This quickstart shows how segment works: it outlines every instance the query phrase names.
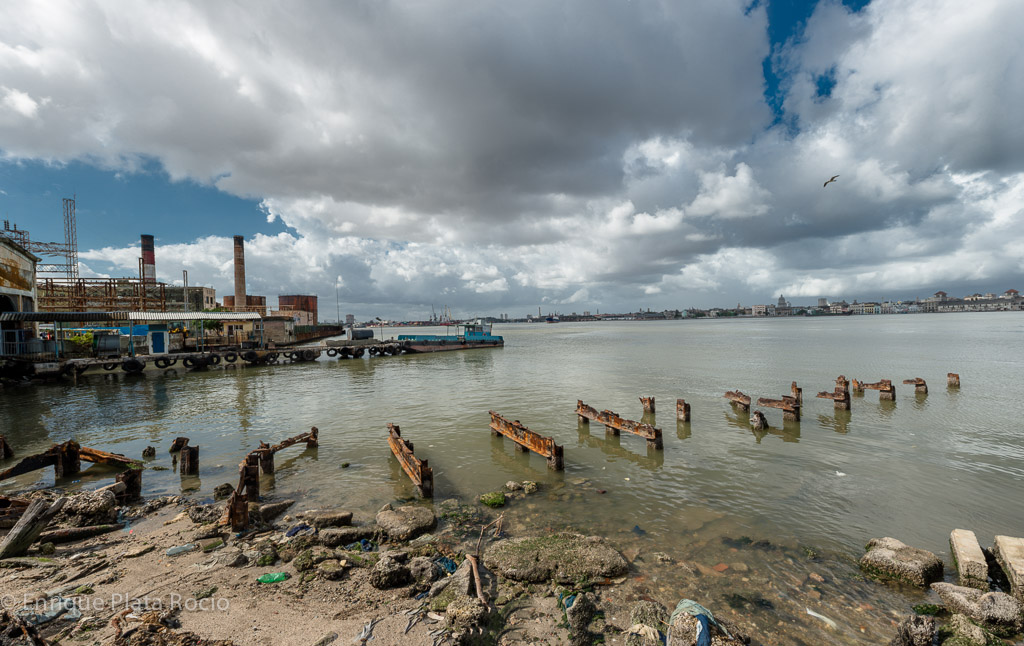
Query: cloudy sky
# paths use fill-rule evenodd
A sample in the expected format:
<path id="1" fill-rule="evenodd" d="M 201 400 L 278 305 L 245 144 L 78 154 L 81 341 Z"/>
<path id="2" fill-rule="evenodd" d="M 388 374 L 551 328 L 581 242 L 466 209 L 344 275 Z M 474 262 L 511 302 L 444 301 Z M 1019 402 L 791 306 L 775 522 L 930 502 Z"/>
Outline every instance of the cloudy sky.
<path id="1" fill-rule="evenodd" d="M 613 0 L 257 2 L 12 2 L 0 3 L 0 214 L 41 240 L 63 239 L 60 198 L 76 194 L 83 275 L 135 275 L 141 233 L 155 234 L 158 278 L 175 283 L 186 268 L 192 281 L 232 292 L 231 234 L 246 236 L 249 294 L 318 293 L 323 311 L 332 313 L 337 290 L 343 313 L 418 319 L 447 304 L 459 315 L 703 307 L 770 302 L 782 294 L 791 300 L 891 298 L 1024 288 L 1024 4 L 1017 0 L 897 0 L 801 2 L 797 0 Z"/>

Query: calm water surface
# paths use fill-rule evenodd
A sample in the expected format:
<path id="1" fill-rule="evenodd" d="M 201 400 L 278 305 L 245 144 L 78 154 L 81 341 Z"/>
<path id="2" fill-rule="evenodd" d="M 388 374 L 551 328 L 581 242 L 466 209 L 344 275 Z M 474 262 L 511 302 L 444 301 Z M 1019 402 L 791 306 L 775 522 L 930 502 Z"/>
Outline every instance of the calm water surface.
<path id="1" fill-rule="evenodd" d="M 1024 374 L 1024 316 L 1019 313 L 495 326 L 507 341 L 504 349 L 352 360 L 322 359 L 316 363 L 232 370 L 147 372 L 144 376 L 89 374 L 79 383 L 0 391 L 0 428 L 20 457 L 71 438 L 87 445 L 138 457 L 148 444 L 159 448 L 153 466 L 172 466 L 167 447 L 180 434 L 200 446 L 201 477 L 183 479 L 172 470 L 145 472 L 145 494 L 179 493 L 205 497 L 221 482 L 236 482 L 239 459 L 262 440 L 271 442 L 318 426 L 322 444 L 317 451 L 292 448 L 278 456 L 278 473 L 263 485 L 276 496 L 301 496 L 305 504 L 344 505 L 367 518 L 384 503 L 414 495 L 388 448 L 386 422 L 395 422 L 435 471 L 435 498 L 475 496 L 512 480 L 537 480 L 543 493 L 513 506 L 508 512 L 520 525 L 569 526 L 608 536 L 638 560 L 637 593 L 672 606 L 681 595 L 696 598 L 736 618 L 767 643 L 852 643 L 878 643 L 892 635 L 891 618 L 925 597 L 859 580 L 853 563 L 870 537 L 890 535 L 948 557 L 948 534 L 956 526 L 975 530 L 984 545 L 996 534 L 1024 535 L 1024 435 L 1021 431 L 1020 375 Z M 665 451 L 648 451 L 638 436 L 606 437 L 601 425 L 581 426 L 573 413 L 577 399 L 636 420 L 642 416 L 638 395 L 656 395 Z M 565 446 L 565 473 L 549 473 L 542 458 L 514 453 L 510 441 L 490 437 L 488 409 L 516 419 Z M 736 413 L 721 394 L 736 388 L 755 398 L 786 395 L 793 380 L 804 389 L 803 420 L 784 424 L 779 410 L 763 409 L 772 428 L 766 433 L 752 433 L 745 415 Z M 917 397 L 912 386 L 897 384 L 897 402 L 880 402 L 874 390 L 854 399 L 851 413 L 834 411 L 830 401 L 813 398 L 817 391 L 831 390 L 838 375 L 864 380 L 925 378 L 931 394 Z M 53 484 L 52 470 L 3 482 L 3 491 Z M 71 486 L 92 486 L 108 480 L 110 472 L 92 466 Z M 673 404 L 680 396 L 692 405 L 692 423 L 676 424 Z M 836 632 L 804 612 L 808 607 L 840 622 Z M 946 372 L 959 372 L 963 388 L 947 390 Z M 657 563 L 656 551 L 673 556 L 675 564 Z M 812 572 L 826 579 L 822 585 L 806 577 Z M 722 575 L 709 566 L 731 565 Z"/>

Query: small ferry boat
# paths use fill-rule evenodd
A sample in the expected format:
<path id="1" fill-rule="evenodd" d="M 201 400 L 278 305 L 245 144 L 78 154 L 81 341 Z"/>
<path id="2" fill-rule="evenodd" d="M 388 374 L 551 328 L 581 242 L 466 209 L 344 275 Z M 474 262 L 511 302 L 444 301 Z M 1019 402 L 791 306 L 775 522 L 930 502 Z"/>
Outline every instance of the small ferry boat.
<path id="1" fill-rule="evenodd" d="M 397 339 L 408 352 L 417 353 L 483 348 L 504 347 L 503 337 L 491 335 L 492 326 L 477 319 L 476 322 L 456 325 L 458 333 L 454 335 L 399 335 Z"/>

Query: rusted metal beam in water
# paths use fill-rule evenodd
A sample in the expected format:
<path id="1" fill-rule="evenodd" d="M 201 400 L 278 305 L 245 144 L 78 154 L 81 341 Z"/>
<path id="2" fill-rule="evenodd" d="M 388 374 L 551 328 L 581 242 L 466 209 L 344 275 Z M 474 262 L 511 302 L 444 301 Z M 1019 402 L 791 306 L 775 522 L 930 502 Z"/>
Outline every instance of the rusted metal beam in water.
<path id="1" fill-rule="evenodd" d="M 643 409 L 645 413 L 655 413 L 655 396 L 647 397 L 643 397 L 642 395 L 639 399 L 643 405 Z"/>
<path id="2" fill-rule="evenodd" d="M 3 435 L 0 435 L 0 460 L 4 460 L 9 459 L 14 457 L 14 453 Z"/>
<path id="3" fill-rule="evenodd" d="M 93 463 L 97 463 L 128 468 L 135 468 L 139 466 L 140 462 L 123 455 L 104 451 L 87 447 L 80 447 L 79 454 L 82 460 Z"/>
<path id="4" fill-rule="evenodd" d="M 563 470 L 564 466 L 563 453 L 563 447 L 557 445 L 551 437 L 543 437 L 521 424 L 518 420 L 512 421 L 506 419 L 494 411 L 489 411 L 491 418 L 490 429 L 495 436 L 505 436 L 512 440 L 519 446 L 545 457 L 549 468 L 556 470 Z"/>
<path id="5" fill-rule="evenodd" d="M 740 391 L 727 391 L 723 396 L 728 399 L 734 404 L 739 406 L 744 412 L 749 412 L 751 403 L 751 398 Z"/>
<path id="6" fill-rule="evenodd" d="M 757 402 L 759 406 L 780 409 L 783 411 L 783 419 L 791 421 L 800 421 L 800 411 L 801 407 L 796 398 L 791 396 L 784 396 L 780 399 L 759 398 Z"/>
<path id="7" fill-rule="evenodd" d="M 791 385 L 791 396 L 796 399 L 797 403 L 802 406 L 802 388 L 799 388 L 796 381 L 793 381 Z"/>
<path id="8" fill-rule="evenodd" d="M 948 388 L 960 388 L 960 377 L 958 373 L 947 373 L 947 384 Z"/>
<path id="9" fill-rule="evenodd" d="M 690 404 L 686 403 L 684 399 L 677 399 L 676 409 L 678 421 L 686 422 L 690 422 L 690 415 L 691 411 Z"/>
<path id="10" fill-rule="evenodd" d="M 417 458 L 414 454 L 413 443 L 402 438 L 399 426 L 388 422 L 387 426 L 389 433 L 388 441 L 392 452 L 398 460 L 404 470 L 418 490 L 422 497 L 429 498 L 433 496 L 433 479 L 432 470 L 428 465 L 428 461 Z"/>
<path id="11" fill-rule="evenodd" d="M 184 446 L 188 445 L 189 438 L 185 437 L 177 437 L 172 443 L 171 447 L 169 448 L 169 452 L 177 452 L 181 450 Z"/>
<path id="12" fill-rule="evenodd" d="M 840 410 L 850 410 L 850 392 L 849 383 L 844 376 L 840 375 L 836 380 L 835 390 L 832 392 L 820 392 L 815 396 L 818 398 L 829 399 L 833 400 L 835 409 Z"/>
<path id="13" fill-rule="evenodd" d="M 663 449 L 662 430 L 650 424 L 626 419 L 609 410 L 598 412 L 592 407 L 584 404 L 582 400 L 578 400 L 576 412 L 581 419 L 593 420 L 604 425 L 612 432 L 616 434 L 620 431 L 625 431 L 643 437 L 651 448 Z"/>
<path id="14" fill-rule="evenodd" d="M 182 475 L 199 475 L 199 446 L 186 445 L 181 449 L 180 454 L 179 473 Z"/>
<path id="15" fill-rule="evenodd" d="M 879 400 L 895 400 L 895 387 L 892 385 L 891 380 L 883 379 L 878 382 L 872 383 L 867 383 L 861 382 L 858 384 L 861 390 L 875 390 L 879 391 Z"/>
<path id="16" fill-rule="evenodd" d="M 928 390 L 926 382 L 923 378 L 918 377 L 918 378 L 903 380 L 902 384 L 915 385 L 915 392 L 921 394 L 927 394 Z"/>

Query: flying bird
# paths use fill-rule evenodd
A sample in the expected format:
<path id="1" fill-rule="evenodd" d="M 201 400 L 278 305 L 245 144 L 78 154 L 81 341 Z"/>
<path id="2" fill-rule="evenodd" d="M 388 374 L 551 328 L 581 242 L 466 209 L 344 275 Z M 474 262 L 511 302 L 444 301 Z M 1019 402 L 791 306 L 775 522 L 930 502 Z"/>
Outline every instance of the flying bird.
<path id="1" fill-rule="evenodd" d="M 823 187 L 825 187 L 830 183 L 834 182 L 839 176 L 840 175 L 837 175 L 833 176 L 827 181 L 823 184 Z"/>

